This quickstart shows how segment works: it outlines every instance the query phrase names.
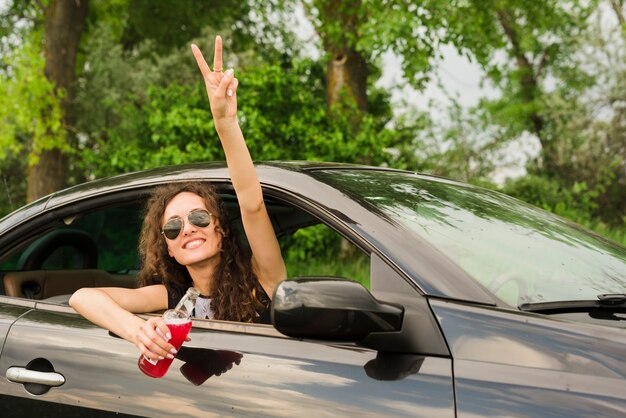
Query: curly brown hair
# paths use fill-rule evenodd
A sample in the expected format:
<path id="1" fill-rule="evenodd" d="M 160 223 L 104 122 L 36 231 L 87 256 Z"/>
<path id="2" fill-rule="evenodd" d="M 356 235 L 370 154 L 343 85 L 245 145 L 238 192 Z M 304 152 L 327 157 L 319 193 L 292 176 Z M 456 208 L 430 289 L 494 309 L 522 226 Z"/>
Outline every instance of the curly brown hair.
<path id="1" fill-rule="evenodd" d="M 169 256 L 166 242 L 161 233 L 162 221 L 167 204 L 177 195 L 182 192 L 190 192 L 201 197 L 216 223 L 215 230 L 222 240 L 220 247 L 220 261 L 214 273 L 211 306 L 216 319 L 244 322 L 254 322 L 258 315 L 257 310 L 266 309 L 269 305 L 269 300 L 252 268 L 251 253 L 241 245 L 237 232 L 232 228 L 221 200 L 214 186 L 203 182 L 185 182 L 183 183 L 172 183 L 156 188 L 152 193 L 148 201 L 139 241 L 139 252 L 143 260 L 138 279 L 138 286 L 162 284 L 169 289 L 185 289 L 193 284 L 186 267 L 178 263 L 174 258 Z"/>

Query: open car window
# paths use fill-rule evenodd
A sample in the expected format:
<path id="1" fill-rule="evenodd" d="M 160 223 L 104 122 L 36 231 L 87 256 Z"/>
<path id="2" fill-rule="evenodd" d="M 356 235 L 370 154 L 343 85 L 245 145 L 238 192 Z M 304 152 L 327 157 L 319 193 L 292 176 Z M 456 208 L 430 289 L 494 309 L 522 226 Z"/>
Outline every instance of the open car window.
<path id="1" fill-rule="evenodd" d="M 42 234 L 0 265 L 1 270 L 37 270 L 98 269 L 113 273 L 129 273 L 138 270 L 137 240 L 141 225 L 141 206 L 137 204 L 129 204 L 121 206 L 106 208 L 77 216 L 64 218 L 62 226 L 46 232 Z"/>
<path id="2" fill-rule="evenodd" d="M 64 211 L 63 216 L 47 226 L 45 230 L 26 241 L 16 245 L 16 250 L 7 258 L 0 261 L 4 295 L 38 300 L 55 298 L 72 293 L 80 287 L 118 286 L 136 287 L 136 275 L 140 268 L 140 260 L 138 254 L 138 239 L 142 224 L 146 194 L 142 193 L 138 198 L 116 203 L 109 201 L 97 207 L 90 206 L 88 210 L 81 211 L 81 204 L 76 205 L 75 213 Z M 289 277 L 322 276 L 340 277 L 358 281 L 369 289 L 369 256 L 307 211 L 273 197 L 266 197 L 266 206 L 279 240 Z M 231 222 L 240 235 L 243 245 L 247 245 L 241 222 L 237 199 L 231 189 L 225 189 L 220 193 Z"/>
<path id="3" fill-rule="evenodd" d="M 359 282 L 368 289 L 370 288 L 370 257 L 361 250 L 323 223 L 319 223 L 299 229 L 292 234 L 280 236 L 279 240 L 287 268 L 289 278 L 312 276 L 324 276 L 341 277 Z"/>

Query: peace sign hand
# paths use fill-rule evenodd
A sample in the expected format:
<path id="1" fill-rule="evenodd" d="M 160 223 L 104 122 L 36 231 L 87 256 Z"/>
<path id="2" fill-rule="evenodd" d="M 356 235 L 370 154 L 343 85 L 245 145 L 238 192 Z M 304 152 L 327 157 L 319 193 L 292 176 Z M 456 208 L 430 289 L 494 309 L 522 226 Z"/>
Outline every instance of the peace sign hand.
<path id="1" fill-rule="evenodd" d="M 191 45 L 192 51 L 204 79 L 212 113 L 216 122 L 220 119 L 236 119 L 237 107 L 236 91 L 238 85 L 238 81 L 234 76 L 234 71 L 230 69 L 222 73 L 222 38 L 218 35 L 215 40 L 214 63 L 214 69 L 212 72 L 199 49 L 195 44 Z"/>

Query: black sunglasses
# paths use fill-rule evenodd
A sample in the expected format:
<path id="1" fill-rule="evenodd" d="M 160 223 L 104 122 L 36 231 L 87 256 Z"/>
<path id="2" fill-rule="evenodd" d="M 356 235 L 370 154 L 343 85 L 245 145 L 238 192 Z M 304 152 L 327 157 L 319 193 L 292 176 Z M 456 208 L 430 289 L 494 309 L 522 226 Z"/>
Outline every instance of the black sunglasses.
<path id="1" fill-rule="evenodd" d="M 180 217 L 173 217 L 167 221 L 163 227 L 161 232 L 167 239 L 172 240 L 176 239 L 184 227 L 184 220 Z M 211 214 L 207 211 L 203 209 L 197 209 L 191 211 L 187 216 L 189 223 L 197 227 L 203 228 L 209 226 L 211 221 Z"/>

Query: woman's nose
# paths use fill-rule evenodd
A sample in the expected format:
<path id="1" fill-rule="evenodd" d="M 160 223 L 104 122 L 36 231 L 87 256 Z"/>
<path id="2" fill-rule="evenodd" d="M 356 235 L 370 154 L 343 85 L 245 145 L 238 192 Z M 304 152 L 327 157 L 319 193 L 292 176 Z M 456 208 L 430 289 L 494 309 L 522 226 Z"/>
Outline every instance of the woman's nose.
<path id="1" fill-rule="evenodd" d="M 196 231 L 196 228 L 191 222 L 187 221 L 183 223 L 183 234 L 186 235 Z"/>

